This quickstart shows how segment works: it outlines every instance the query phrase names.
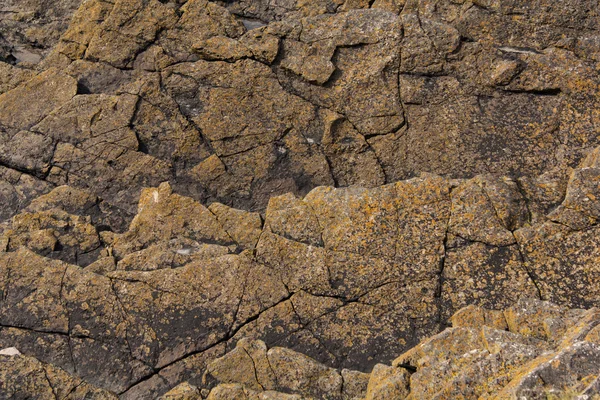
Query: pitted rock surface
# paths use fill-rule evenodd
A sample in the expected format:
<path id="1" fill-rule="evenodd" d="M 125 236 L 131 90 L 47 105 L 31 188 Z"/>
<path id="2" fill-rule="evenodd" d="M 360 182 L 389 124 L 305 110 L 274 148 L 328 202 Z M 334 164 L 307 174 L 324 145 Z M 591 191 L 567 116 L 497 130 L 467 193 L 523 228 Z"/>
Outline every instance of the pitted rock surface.
<path id="1" fill-rule="evenodd" d="M 112 215 L 95 196 L 63 186 L 42 195 L 4 226 L 5 252 L 0 254 L 2 303 L 0 342 L 77 375 L 91 384 L 129 398 L 160 395 L 185 379 L 194 384 L 210 367 L 211 360 L 232 349 L 244 337 L 304 353 L 329 368 L 369 372 L 377 363 L 386 362 L 449 325 L 451 315 L 467 305 L 492 308 L 510 307 L 523 297 L 551 300 L 566 307 L 592 307 L 598 304 L 598 227 L 594 216 L 593 181 L 598 152 L 593 152 L 571 174 L 562 203 L 547 215 L 533 218 L 530 209 L 542 208 L 520 188 L 519 181 L 486 175 L 467 180 L 448 180 L 432 174 L 375 188 L 316 188 L 303 199 L 288 195 L 271 198 L 263 221 L 259 215 L 213 203 L 209 209 L 191 198 L 175 194 L 168 183 L 142 191 L 137 214 L 123 234 L 106 230 Z M 582 225 L 572 229 L 558 220 L 563 209 L 583 214 Z"/>
<path id="2" fill-rule="evenodd" d="M 7 0 L 0 11 L 0 398 L 318 399 L 574 398 L 591 399 L 600 392 L 597 308 L 600 304 L 600 136 L 599 132 L 600 6 L 596 0 L 537 1 L 325 0 L 96 0 L 52 2 Z"/>
<path id="3" fill-rule="evenodd" d="M 38 23 L 61 37 L 44 44 L 27 35 L 4 38 L 11 49 L 24 41 L 41 50 L 39 62 L 1 63 L 0 137 L 3 148 L 2 165 L 31 174 L 54 186 L 66 184 L 89 191 L 129 214 L 133 215 L 141 188 L 169 181 L 176 191 L 205 203 L 217 202 L 252 211 L 264 211 L 270 197 L 289 192 L 303 196 L 316 186 L 381 186 L 428 172 L 452 178 L 467 178 L 486 173 L 533 179 L 543 174 L 565 175 L 598 145 L 598 63 L 600 59 L 597 2 L 572 0 L 560 8 L 548 1 L 525 2 L 339 1 L 253 1 L 210 2 L 206 0 L 90 0 L 50 6 L 42 2 L 9 3 L 0 18 L 1 23 L 34 33 Z M 67 29 L 56 29 L 53 24 L 65 24 L 73 14 Z"/>
<path id="4" fill-rule="evenodd" d="M 263 341 L 243 339 L 229 352 L 206 363 L 204 373 L 191 379 L 195 384 L 187 381 L 179 384 L 161 396 L 162 400 L 238 399 L 255 400 L 345 399 L 350 400 L 449 398 L 481 399 L 536 398 L 572 398 L 595 399 L 600 396 L 600 314 L 596 308 L 588 310 L 570 309 L 539 300 L 523 299 L 510 308 L 500 311 L 471 306 L 462 309 L 452 317 L 452 327 L 423 341 L 394 360 L 391 366 L 376 363 L 371 373 L 331 368 L 295 351 L 279 347 L 268 347 Z M 67 394 L 65 398 L 117 399 L 115 395 L 89 385 L 59 369 L 23 355 L 14 347 L 0 351 L 4 383 L 0 387 L 4 392 L 20 398 L 27 395 L 37 398 L 50 398 Z"/>

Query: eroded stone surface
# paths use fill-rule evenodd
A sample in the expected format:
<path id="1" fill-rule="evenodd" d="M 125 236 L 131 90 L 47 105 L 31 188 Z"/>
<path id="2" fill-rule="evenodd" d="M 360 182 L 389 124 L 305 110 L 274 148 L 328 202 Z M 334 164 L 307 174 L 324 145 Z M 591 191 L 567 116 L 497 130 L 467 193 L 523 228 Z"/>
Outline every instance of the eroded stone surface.
<path id="1" fill-rule="evenodd" d="M 0 343 L 54 364 L 98 386 L 131 398 L 164 393 L 186 379 L 193 386 L 216 380 L 231 385 L 218 390 L 275 391 L 293 374 L 284 363 L 272 371 L 266 367 L 289 359 L 285 350 L 266 350 L 275 345 L 304 353 L 322 365 L 286 384 L 312 397 L 343 390 L 341 369 L 370 372 L 375 365 L 412 348 L 421 339 L 435 334 L 449 324 L 466 327 L 444 332 L 452 341 L 460 333 L 462 346 L 484 346 L 475 332 L 485 324 L 497 330 L 488 334 L 507 336 L 511 344 L 517 334 L 555 341 L 581 312 L 521 302 L 501 315 L 469 308 L 449 319 L 464 306 L 495 308 L 512 307 L 522 297 L 547 299 L 569 307 L 596 306 L 594 279 L 597 262 L 594 222 L 582 231 L 552 221 L 553 213 L 536 223 L 527 212 L 532 203 L 513 181 L 488 175 L 466 180 L 450 180 L 426 174 L 418 178 L 374 188 L 316 188 L 303 199 L 290 195 L 271 198 L 263 225 L 260 216 L 215 203 L 208 208 L 190 198 L 175 194 L 168 183 L 142 191 L 136 217 L 122 234 L 99 228 L 113 217 L 96 196 L 63 185 L 39 197 L 4 225 L 5 251 L 2 255 L 2 314 Z M 371 385 L 372 395 L 406 388 L 404 379 Z M 224 361 L 262 368 L 258 379 L 249 367 L 224 368 L 209 361 L 230 350 Z M 570 179 L 566 193 L 590 186 L 590 180 Z M 338 369 L 319 389 L 310 377 Z M 572 175 L 589 170 L 595 159 L 595 151 Z M 546 315 L 537 326 L 531 314 L 537 307 Z M 96 369 L 105 360 L 113 360 L 100 374 Z M 376 367 L 378 377 L 390 375 L 383 367 Z M 263 345 L 252 344 L 243 338 L 263 340 Z M 560 207 L 573 202 L 567 195 Z M 594 353 L 586 347 L 574 352 Z"/>
<path id="2" fill-rule="evenodd" d="M 563 13 L 544 0 L 525 5 L 500 2 L 443 2 L 436 6 L 430 1 L 237 1 L 233 2 L 133 0 L 108 1 L 96 0 L 83 2 L 51 53 L 38 64 L 38 71 L 6 64 L 0 90 L 12 92 L 0 104 L 0 124 L 18 130 L 0 137 L 7 148 L 15 149 L 3 163 L 12 168 L 31 172 L 47 181 L 89 189 L 113 205 L 132 213 L 140 188 L 169 180 L 176 191 L 204 202 L 218 201 L 229 206 L 264 211 L 270 197 L 290 192 L 303 196 L 318 185 L 378 186 L 428 172 L 451 177 L 470 177 L 489 172 L 528 182 L 549 171 L 565 171 L 576 166 L 597 144 L 598 36 L 594 29 L 599 19 L 587 0 L 571 0 Z M 21 5 L 11 2 L 1 20 L 6 24 L 48 22 L 44 13 L 55 14 L 60 25 L 78 4 L 77 0 L 42 10 L 40 0 Z M 118 101 L 119 115 L 107 115 L 113 101 Z M 50 115 L 37 131 L 23 132 Z M 77 130 L 68 119 L 75 113 L 80 117 Z M 529 183 L 523 189 L 546 190 Z M 62 89 L 45 87 L 53 82 Z"/>
<path id="3" fill-rule="evenodd" d="M 393 361 L 392 366 L 377 364 L 370 374 L 330 368 L 300 353 L 280 347 L 268 348 L 263 341 L 243 339 L 230 352 L 207 363 L 202 380 L 192 376 L 196 383 L 182 382 L 159 398 L 166 400 L 229 399 L 355 399 L 399 399 L 452 398 L 457 396 L 468 399 L 537 398 L 547 396 L 596 398 L 599 394 L 597 383 L 600 372 L 598 330 L 600 326 L 600 314 L 597 309 L 570 309 L 547 302 L 524 299 L 505 311 L 495 311 L 473 306 L 461 310 L 452 318 L 453 326 L 425 340 Z M 68 393 L 66 398 L 75 398 L 79 395 L 92 396 L 87 398 L 116 398 L 113 394 L 100 390 L 52 366 L 17 352 L 0 354 L 4 377 L 16 377 L 16 380 L 4 379 L 3 393 L 28 393 L 36 398 L 45 398 L 54 394 Z"/>
<path id="4" fill-rule="evenodd" d="M 0 353 L 0 383 L 0 393 L 7 398 L 16 398 L 54 399 L 59 398 L 74 400 L 83 398 L 97 400 L 114 400 L 119 399 L 115 394 L 95 387 L 57 367 L 41 362 L 34 358 L 21 355 L 17 353 L 5 353 Z"/>
<path id="5" fill-rule="evenodd" d="M 497 323 L 495 318 L 489 318 L 490 311 L 479 308 L 471 308 L 463 311 L 452 320 L 454 326 L 433 337 L 426 340 L 394 361 L 395 373 L 388 373 L 381 378 L 374 373 L 371 380 L 384 387 L 406 375 L 406 369 L 410 372 L 410 398 L 451 398 L 457 396 L 465 398 L 537 398 L 552 395 L 559 398 L 583 394 L 600 373 L 598 361 L 598 346 L 588 334 L 598 325 L 598 310 L 571 310 L 548 303 L 535 300 L 523 300 L 497 316 L 506 320 L 508 330 Z M 588 393 L 593 397 L 600 393 L 591 389 Z"/>
<path id="6" fill-rule="evenodd" d="M 303 1 L 111 0 L 68 1 L 50 5 L 42 1 L 10 1 L 0 8 L 0 349 L 19 349 L 6 364 L 7 377 L 30 375 L 20 386 L 0 387 L 12 396 L 112 398 L 103 389 L 126 399 L 150 398 L 279 399 L 316 398 L 504 398 L 564 392 L 597 395 L 597 312 L 565 309 L 598 307 L 599 217 L 598 6 L 593 0 L 570 0 L 563 2 L 344 0 Z M 522 297 L 550 300 L 558 305 L 518 301 Z M 384 366 L 402 352 L 401 361 Z"/>

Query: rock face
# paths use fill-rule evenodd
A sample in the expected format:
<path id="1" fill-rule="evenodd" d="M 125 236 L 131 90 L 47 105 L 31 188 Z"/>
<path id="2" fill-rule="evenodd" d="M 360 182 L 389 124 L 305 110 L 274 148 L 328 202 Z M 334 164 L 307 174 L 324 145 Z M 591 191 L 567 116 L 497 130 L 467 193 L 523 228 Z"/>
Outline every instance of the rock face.
<path id="1" fill-rule="evenodd" d="M 370 374 L 346 369 L 338 370 L 322 364 L 300 353 L 281 347 L 268 348 L 263 341 L 242 339 L 230 352 L 207 363 L 202 378 L 196 377 L 197 385 L 183 382 L 159 397 L 163 400 L 197 400 L 264 399 L 281 400 L 326 399 L 370 400 L 381 399 L 446 399 L 450 398 L 481 399 L 561 398 L 594 399 L 600 397 L 600 311 L 595 308 L 589 310 L 569 309 L 537 300 L 523 300 L 503 311 L 488 310 L 473 305 L 462 309 L 452 317 L 452 327 L 425 340 L 393 361 L 391 366 L 376 364 Z M 43 398 L 66 394 L 66 398 L 117 399 L 114 395 L 96 388 L 56 368 L 22 355 L 14 347 L 0 352 L 4 382 L 0 387 L 11 398 L 21 398 L 26 395 Z"/>
<path id="2" fill-rule="evenodd" d="M 73 376 L 62 370 L 51 365 L 45 364 L 34 358 L 22 355 L 14 348 L 0 350 L 0 392 L 4 398 L 17 399 L 27 398 L 44 399 L 72 399 L 115 400 L 119 398 L 107 391 L 92 386 L 81 379 Z"/>
<path id="3" fill-rule="evenodd" d="M 600 394 L 599 308 L 600 304 L 600 117 L 598 100 L 600 63 L 599 4 L 592 0 L 547 1 L 261 0 L 97 0 L 52 2 L 9 0 L 0 6 L 0 366 L 0 398 L 328 399 L 573 398 L 590 399 Z"/>
<path id="4" fill-rule="evenodd" d="M 196 386 L 204 372 L 227 384 L 249 384 L 248 390 L 259 390 L 261 385 L 228 374 L 248 369 L 218 366 L 210 361 L 239 345 L 230 357 L 244 357 L 245 351 L 268 354 L 263 344 L 258 350 L 242 338 L 262 340 L 266 345 L 283 347 L 304 353 L 328 368 L 369 372 L 378 363 L 391 361 L 394 355 L 410 350 L 421 339 L 435 334 L 449 324 L 454 313 L 465 306 L 495 308 L 511 307 L 522 297 L 537 298 L 576 308 L 597 306 L 600 296 L 596 282 L 600 266 L 595 206 L 597 155 L 595 150 L 572 173 L 562 202 L 546 215 L 536 213 L 545 206 L 516 181 L 486 175 L 467 180 L 448 180 L 433 174 L 372 189 L 319 187 L 301 199 L 290 194 L 271 198 L 263 222 L 260 215 L 214 203 L 209 207 L 175 193 L 168 183 L 142 191 L 137 214 L 121 235 L 109 229 L 115 216 L 94 196 L 63 185 L 41 196 L 3 226 L 5 252 L 0 254 L 0 346 L 11 346 L 125 398 L 158 396 L 185 379 Z M 344 396 L 337 371 L 323 385 L 305 388 L 311 396 Z M 511 329 L 524 329 L 528 316 L 512 322 L 506 322 Z M 535 307 L 524 302 L 513 310 L 533 312 Z M 562 219 L 579 223 L 575 228 L 567 226 Z M 292 372 L 272 381 L 292 379 Z M 277 390 L 277 383 L 262 389 Z M 530 188 L 543 188 L 533 180 Z"/>
<path id="5" fill-rule="evenodd" d="M 67 29 L 72 15 L 82 2 L 81 0 L 62 0 L 58 2 L 46 0 L 4 0 L 0 6 L 0 61 L 12 64 L 20 64 L 29 66 L 37 64 L 52 48 L 58 41 L 60 37 Z"/>
<path id="6" fill-rule="evenodd" d="M 562 8 L 549 1 L 526 2 L 376 1 L 228 1 L 89 0 L 64 2 L 51 7 L 40 1 L 8 2 L 0 20 L 13 34 L 2 34 L 10 49 L 26 45 L 40 50 L 40 62 L 1 64 L 0 140 L 7 154 L 2 155 L 3 166 L 30 173 L 52 185 L 69 185 L 89 191 L 133 216 L 141 188 L 169 181 L 180 192 L 204 203 L 218 202 L 255 211 L 264 210 L 271 196 L 290 192 L 301 196 L 320 185 L 376 187 L 428 172 L 454 178 L 467 178 L 484 173 L 535 178 L 544 173 L 567 174 L 598 144 L 597 64 L 600 59 L 597 3 L 585 0 L 572 0 Z M 39 25 L 61 38 L 34 39 Z M 62 27 L 78 5 L 67 30 Z"/>
<path id="7" fill-rule="evenodd" d="M 452 317 L 452 327 L 422 342 L 417 346 L 393 361 L 392 367 L 380 365 L 375 367 L 370 380 L 366 399 L 401 398 L 426 398 L 437 399 L 454 398 L 477 399 L 481 398 L 498 399 L 545 398 L 595 398 L 599 395 L 598 388 L 600 349 L 598 341 L 599 314 L 597 309 L 583 310 L 561 308 L 553 304 L 536 300 L 525 300 L 504 311 L 492 311 L 473 306 L 462 309 Z"/>
<path id="8" fill-rule="evenodd" d="M 316 363 L 302 354 L 279 348 L 267 349 L 263 342 L 240 341 L 233 351 L 209 364 L 203 382 L 204 392 L 208 392 L 207 383 L 212 383 L 207 399 L 255 398 L 280 399 L 322 398 L 327 399 L 439 399 L 462 398 L 466 399 L 577 398 L 597 398 L 600 394 L 598 388 L 600 376 L 600 345 L 599 341 L 600 315 L 598 310 L 570 310 L 536 300 L 525 300 L 504 311 L 492 311 L 473 306 L 466 307 L 452 317 L 452 327 L 422 342 L 413 349 L 394 360 L 391 366 L 377 364 L 370 375 L 348 370 L 337 371 Z M 177 391 L 190 386 L 183 384 L 162 398 L 183 399 L 176 396 Z M 188 398 L 200 399 L 200 394 Z M 274 393 L 275 388 L 282 393 Z"/>

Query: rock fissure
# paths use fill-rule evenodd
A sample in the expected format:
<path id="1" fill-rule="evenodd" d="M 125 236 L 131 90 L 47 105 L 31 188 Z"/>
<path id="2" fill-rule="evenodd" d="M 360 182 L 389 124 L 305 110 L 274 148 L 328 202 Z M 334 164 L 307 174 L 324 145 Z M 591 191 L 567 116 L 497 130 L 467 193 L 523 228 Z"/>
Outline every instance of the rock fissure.
<path id="1" fill-rule="evenodd" d="M 70 0 L 49 6 L 43 0 L 9 1 L 0 14 L 0 252 L 0 398 L 64 398 L 198 400 L 274 398 L 319 398 L 338 400 L 535 397 L 548 391 L 589 397 L 598 393 L 598 307 L 599 183 L 598 18 L 593 0 L 567 0 L 560 7 L 548 0 L 516 4 L 419 0 L 334 1 Z"/>

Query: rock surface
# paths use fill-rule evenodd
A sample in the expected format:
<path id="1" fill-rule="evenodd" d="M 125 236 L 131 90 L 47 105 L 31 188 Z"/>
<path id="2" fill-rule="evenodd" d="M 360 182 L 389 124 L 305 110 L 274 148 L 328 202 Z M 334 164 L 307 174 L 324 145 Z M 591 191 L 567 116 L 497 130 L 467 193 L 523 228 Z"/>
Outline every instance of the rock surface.
<path id="1" fill-rule="evenodd" d="M 0 366 L 0 398 L 328 399 L 566 398 L 591 399 L 599 395 L 600 257 L 599 6 L 596 0 L 537 1 L 327 0 L 87 0 L 83 1 L 7 0 L 0 7 Z"/>
<path id="2" fill-rule="evenodd" d="M 158 396 L 185 379 L 195 386 L 204 372 L 228 384 L 250 385 L 246 390 L 278 390 L 276 385 L 251 383 L 252 375 L 232 378 L 229 374 L 246 368 L 220 368 L 210 360 L 236 348 L 228 357 L 245 357 L 246 352 L 268 352 L 245 344 L 244 337 L 303 353 L 329 368 L 370 372 L 376 364 L 390 361 L 394 355 L 411 349 L 423 338 L 434 335 L 450 323 L 452 314 L 464 307 L 510 308 L 522 297 L 537 298 L 575 308 L 596 306 L 600 295 L 595 282 L 600 264 L 593 194 L 597 152 L 593 152 L 571 174 L 562 203 L 547 215 L 533 218 L 530 210 L 543 207 L 513 180 L 486 175 L 467 180 L 448 180 L 432 174 L 375 188 L 316 188 L 303 199 L 288 195 L 271 198 L 263 222 L 261 216 L 215 203 L 208 208 L 188 197 L 175 194 L 168 183 L 142 191 L 137 213 L 126 231 L 119 234 L 109 229 L 113 215 L 96 196 L 63 185 L 36 199 L 3 226 L 4 253 L 0 253 L 0 345 L 15 348 L 126 398 Z M 340 392 L 341 381 L 333 376 L 326 379 L 323 388 L 311 385 L 303 395 L 317 397 Z M 581 213 L 577 228 L 560 223 L 560 214 Z M 274 382 L 290 379 L 299 386 L 292 369 Z M 513 324 L 522 328 L 527 317 Z M 535 307 L 524 305 L 523 309 L 533 313 Z"/>
<path id="3" fill-rule="evenodd" d="M 263 341 L 243 339 L 230 352 L 207 363 L 202 377 L 195 376 L 196 386 L 184 381 L 159 397 L 163 400 L 201 400 L 261 399 L 278 400 L 324 399 L 340 400 L 411 399 L 446 399 L 450 398 L 481 399 L 563 398 L 594 399 L 600 397 L 600 312 L 595 308 L 588 310 L 563 308 L 548 302 L 523 299 L 514 306 L 502 311 L 487 310 L 476 306 L 469 306 L 457 312 L 452 318 L 452 327 L 423 341 L 394 360 L 391 366 L 376 364 L 370 374 L 346 369 L 338 370 L 322 364 L 300 353 L 280 347 L 268 348 Z M 8 384 L 0 385 L 0 390 L 17 398 L 27 394 L 36 398 L 45 398 L 54 394 L 68 398 L 117 399 L 113 394 L 98 389 L 56 368 L 15 352 L 2 351 L 0 357 L 3 368 L 0 373 Z"/>
<path id="4" fill-rule="evenodd" d="M 600 19 L 595 1 L 572 0 L 559 9 L 553 2 L 465 1 L 284 1 L 247 0 L 223 2 L 167 0 L 71 1 L 49 6 L 42 1 L 10 2 L 0 12 L 0 32 L 8 48 L 35 47 L 40 54 L 38 62 L 1 64 L 0 141 L 11 152 L 2 157 L 3 166 L 30 173 L 53 185 L 67 184 L 89 191 L 132 215 L 141 188 L 169 181 L 177 191 L 204 203 L 216 202 L 253 211 L 264 211 L 271 196 L 290 192 L 301 196 L 320 185 L 376 187 L 429 172 L 455 179 L 487 173 L 534 179 L 545 173 L 566 174 L 599 144 L 597 102 L 600 37 L 595 29 Z M 55 38 L 36 39 L 40 29 L 51 31 Z"/>

